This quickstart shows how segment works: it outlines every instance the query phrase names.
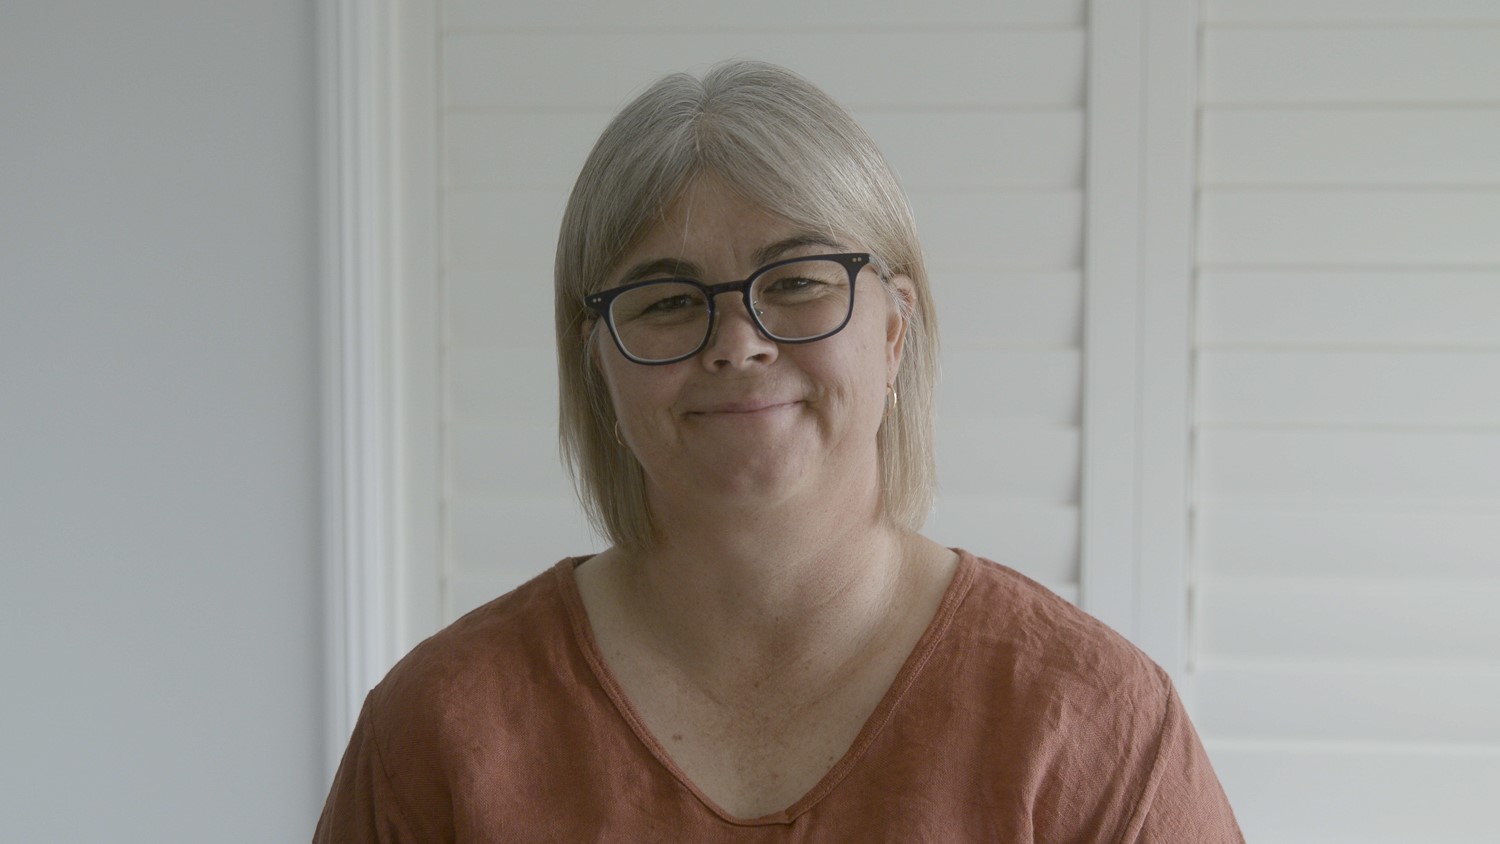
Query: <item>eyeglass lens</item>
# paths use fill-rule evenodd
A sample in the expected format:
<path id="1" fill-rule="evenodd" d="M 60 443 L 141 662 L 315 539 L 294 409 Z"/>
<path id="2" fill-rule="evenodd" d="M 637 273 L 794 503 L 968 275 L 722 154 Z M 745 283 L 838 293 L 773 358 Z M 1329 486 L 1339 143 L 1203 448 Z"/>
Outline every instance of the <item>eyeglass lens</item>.
<path id="1" fill-rule="evenodd" d="M 852 301 L 851 271 L 838 261 L 814 258 L 777 265 L 754 277 L 750 290 L 755 319 L 772 339 L 790 342 L 811 340 L 838 330 L 848 317 Z M 705 342 L 711 329 L 710 307 L 704 290 L 697 285 L 677 280 L 665 280 L 629 290 L 613 300 L 610 316 L 619 342 L 630 356 L 646 361 L 661 361 L 692 354 Z"/>

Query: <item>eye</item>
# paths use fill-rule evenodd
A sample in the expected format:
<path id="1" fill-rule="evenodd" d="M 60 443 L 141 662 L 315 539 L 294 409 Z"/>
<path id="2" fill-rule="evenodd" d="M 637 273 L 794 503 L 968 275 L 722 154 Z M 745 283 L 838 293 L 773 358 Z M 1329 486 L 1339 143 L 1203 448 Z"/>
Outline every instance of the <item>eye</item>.
<path id="1" fill-rule="evenodd" d="M 646 284 L 625 292 L 615 300 L 612 312 L 616 323 L 642 321 L 658 324 L 696 318 L 706 311 L 706 303 L 701 290 L 692 284 L 670 280 L 657 283 Z"/>
<path id="2" fill-rule="evenodd" d="M 778 278 L 768 285 L 767 290 L 775 292 L 795 292 L 804 291 L 827 284 L 824 281 L 799 275 Z"/>
<path id="3" fill-rule="evenodd" d="M 849 274 L 845 267 L 838 262 L 821 258 L 809 258 L 790 261 L 780 265 L 774 265 L 756 280 L 752 292 L 758 300 L 791 305 L 817 302 L 838 296 L 849 287 Z"/>
<path id="4" fill-rule="evenodd" d="M 678 293 L 671 295 L 663 296 L 652 301 L 642 309 L 642 313 L 670 313 L 701 306 L 700 297 L 685 293 Z"/>
<path id="5" fill-rule="evenodd" d="M 847 279 L 835 272 L 828 272 L 819 266 L 793 267 L 791 272 L 768 277 L 756 286 L 754 293 L 757 300 L 775 304 L 793 305 L 823 301 L 832 298 L 839 297 L 848 290 Z M 834 270 L 841 270 L 837 265 L 832 265 Z"/>

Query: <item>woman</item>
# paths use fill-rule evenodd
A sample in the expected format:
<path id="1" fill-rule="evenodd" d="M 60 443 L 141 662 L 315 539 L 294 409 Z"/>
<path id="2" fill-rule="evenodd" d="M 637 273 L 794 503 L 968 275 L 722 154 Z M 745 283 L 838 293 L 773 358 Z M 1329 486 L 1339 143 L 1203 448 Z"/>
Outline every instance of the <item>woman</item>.
<path id="1" fill-rule="evenodd" d="M 626 107 L 600 138 L 580 176 L 563 221 L 555 276 L 563 445 L 590 514 L 615 544 L 600 555 L 570 560 L 458 621 L 414 650 L 369 696 L 319 824 L 318 841 L 552 840 L 1241 841 L 1233 816 L 1166 675 L 1120 637 L 1018 573 L 918 535 L 932 496 L 931 409 L 935 344 L 933 310 L 910 213 L 886 163 L 852 118 L 806 81 L 772 65 L 722 64 L 703 79 L 669 76 Z"/>

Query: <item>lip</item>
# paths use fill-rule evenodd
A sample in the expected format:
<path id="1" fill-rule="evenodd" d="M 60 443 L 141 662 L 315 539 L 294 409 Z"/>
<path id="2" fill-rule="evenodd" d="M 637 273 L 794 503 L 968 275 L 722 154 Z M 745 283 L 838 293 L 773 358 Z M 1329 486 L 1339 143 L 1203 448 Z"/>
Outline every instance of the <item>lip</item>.
<path id="1" fill-rule="evenodd" d="M 798 403 L 796 400 L 779 401 L 775 400 L 738 400 L 711 404 L 689 411 L 688 416 L 746 416 L 774 411 L 791 407 Z"/>

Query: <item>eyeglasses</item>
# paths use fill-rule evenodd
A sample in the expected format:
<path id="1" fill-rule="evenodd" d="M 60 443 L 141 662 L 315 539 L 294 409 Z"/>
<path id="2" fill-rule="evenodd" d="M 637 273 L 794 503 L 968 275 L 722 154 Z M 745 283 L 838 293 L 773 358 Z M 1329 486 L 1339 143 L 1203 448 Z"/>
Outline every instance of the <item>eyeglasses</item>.
<path id="1" fill-rule="evenodd" d="M 620 352 L 630 360 L 644 365 L 664 365 L 691 358 L 707 347 L 713 331 L 716 298 L 723 293 L 740 292 L 746 308 L 759 332 L 773 342 L 789 344 L 814 342 L 836 334 L 846 326 L 852 314 L 856 277 L 872 260 L 868 253 L 845 253 L 792 258 L 765 265 L 743 280 L 708 286 L 689 278 L 660 278 L 610 288 L 585 297 L 585 304 L 603 318 Z"/>

